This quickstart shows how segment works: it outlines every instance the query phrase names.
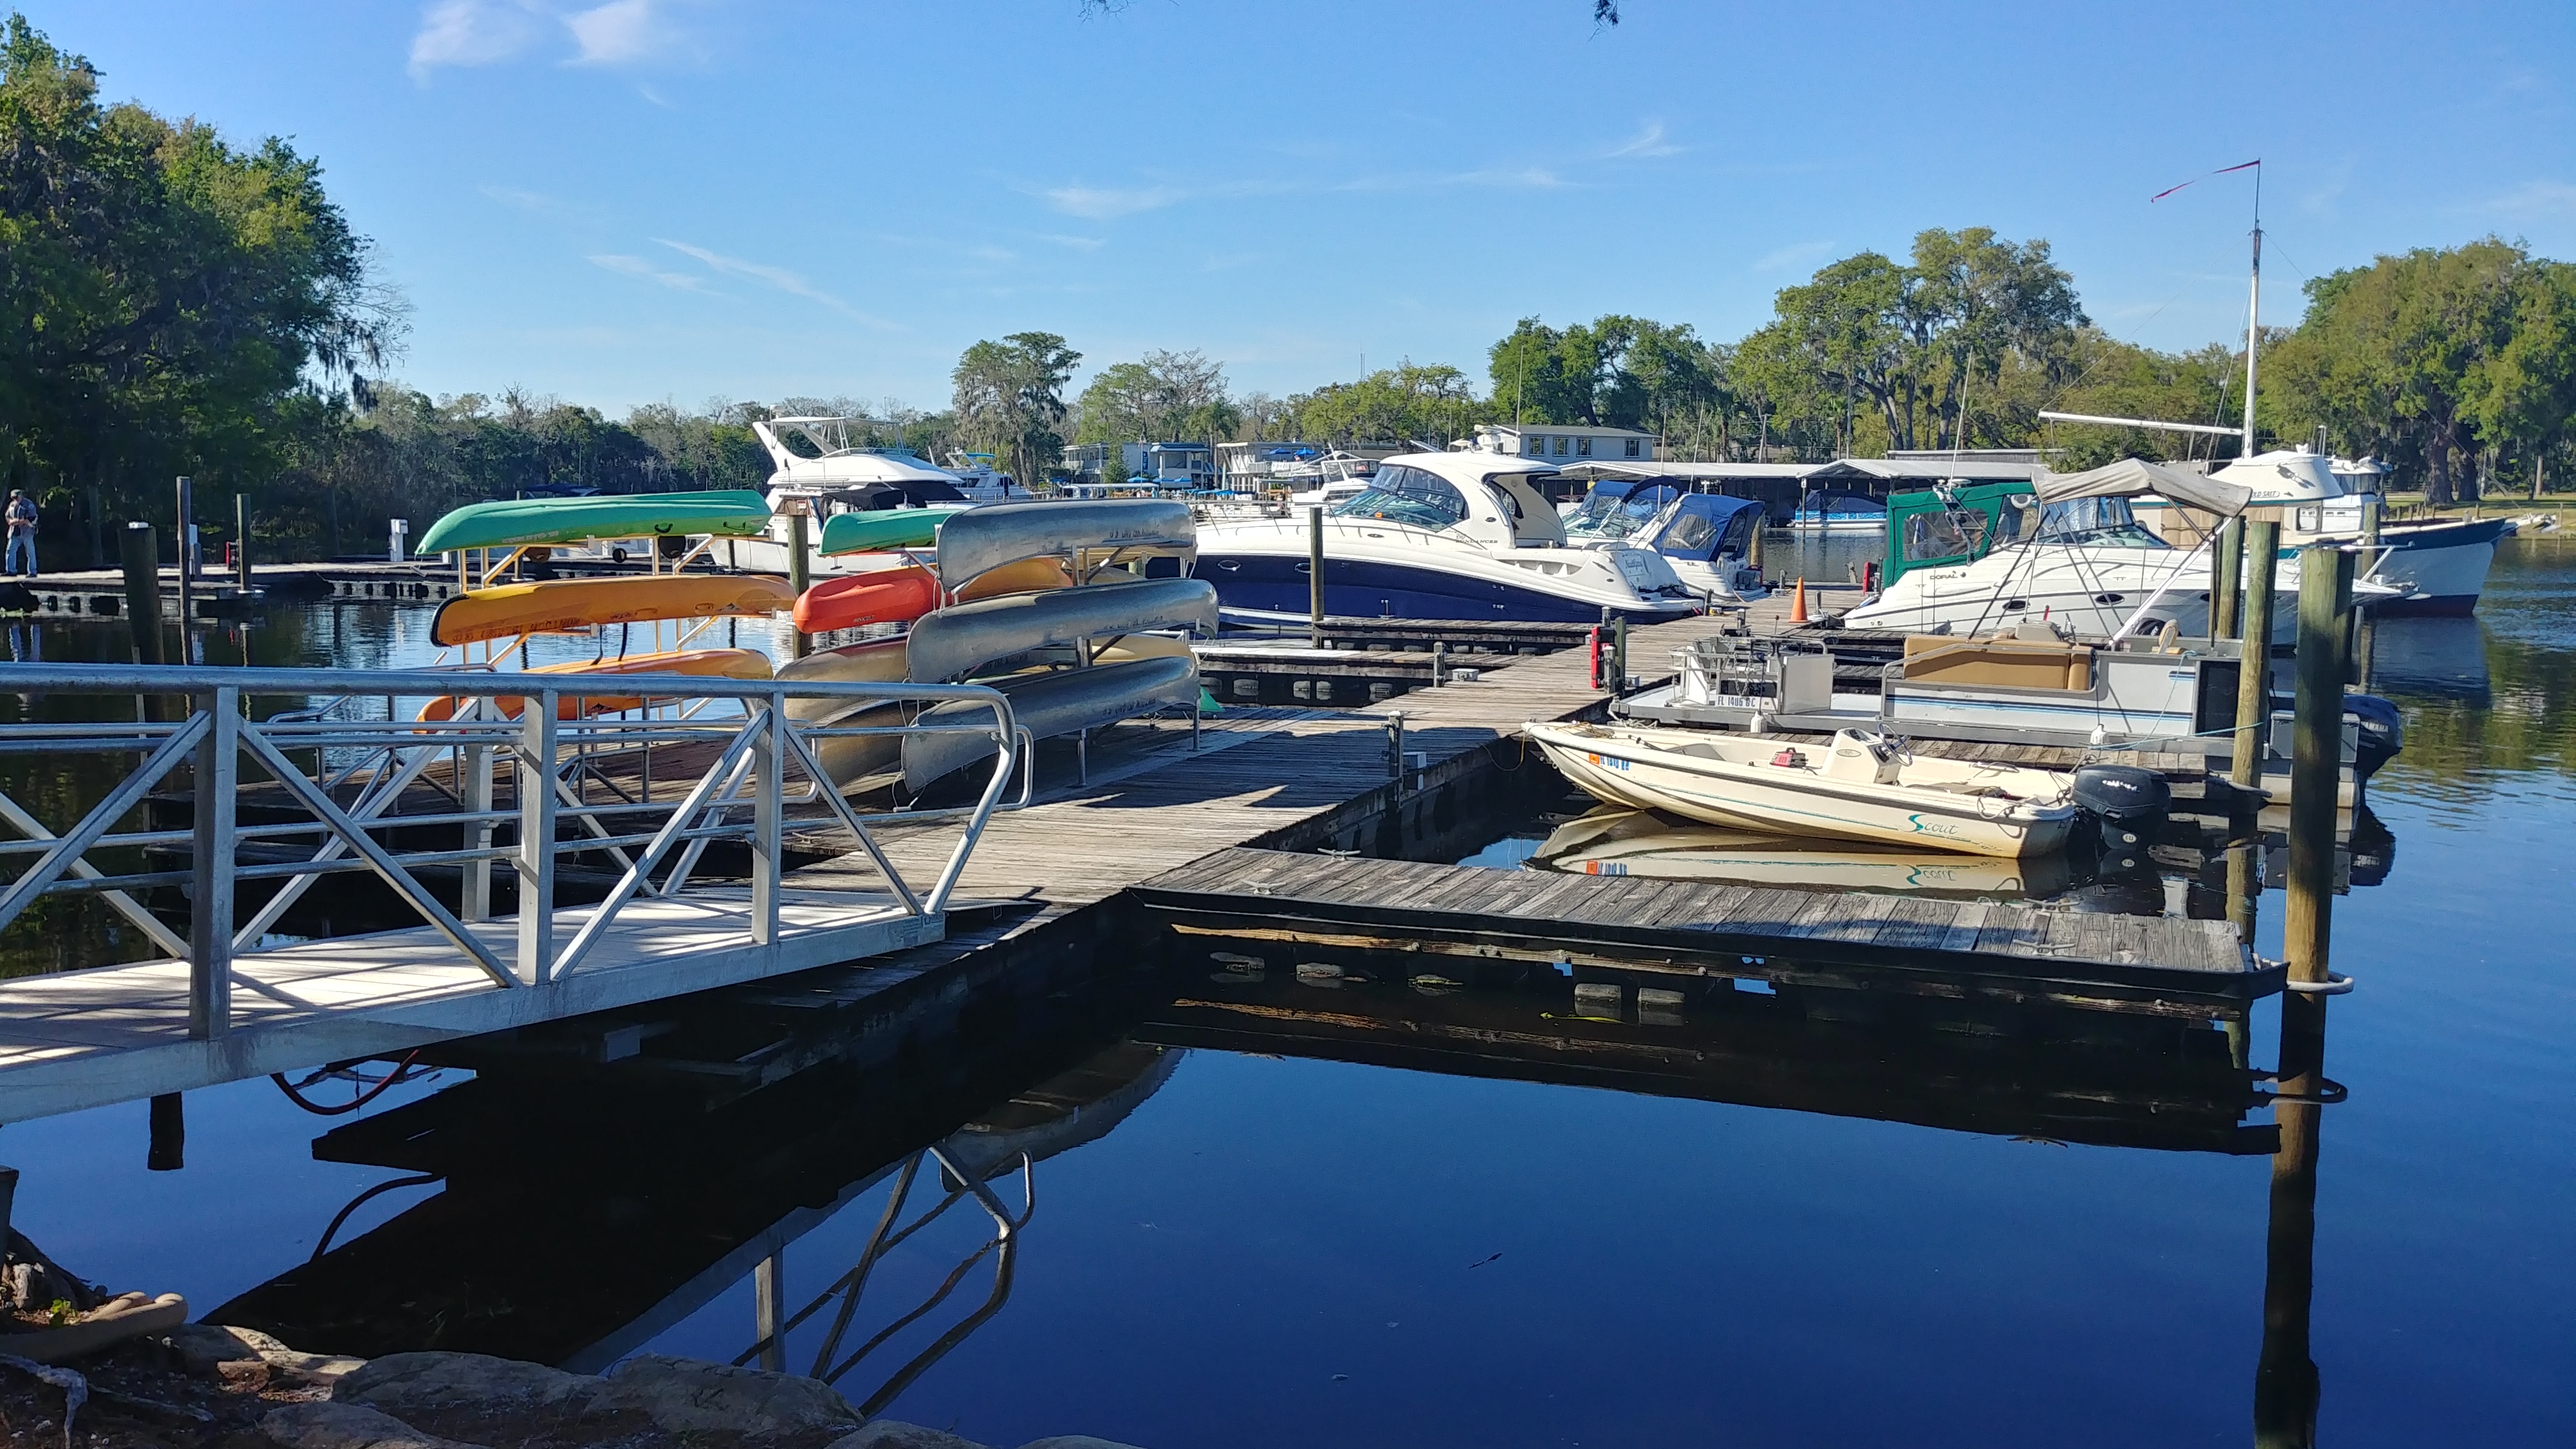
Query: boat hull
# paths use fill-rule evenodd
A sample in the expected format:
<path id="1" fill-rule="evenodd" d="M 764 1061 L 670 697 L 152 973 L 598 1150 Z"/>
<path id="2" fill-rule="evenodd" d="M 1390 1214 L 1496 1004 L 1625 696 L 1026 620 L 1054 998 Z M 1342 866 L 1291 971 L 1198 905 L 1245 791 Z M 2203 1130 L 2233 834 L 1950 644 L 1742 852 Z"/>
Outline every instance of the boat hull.
<path id="1" fill-rule="evenodd" d="M 1598 623 L 1604 608 L 1635 622 L 1662 622 L 1696 612 L 1690 602 L 1641 600 L 1632 595 L 1620 602 L 1598 590 L 1577 594 L 1555 593 L 1531 583 L 1382 560 L 1327 557 L 1324 596 L 1326 614 L 1350 617 Z M 1202 548 L 1198 575 L 1215 585 L 1222 616 L 1238 623 L 1299 623 L 1310 617 L 1310 593 L 1305 556 L 1281 553 L 1217 552 L 1211 544 Z"/>
<path id="2" fill-rule="evenodd" d="M 910 623 L 938 607 L 941 593 L 938 580 L 928 567 L 907 565 L 895 568 L 839 576 L 813 585 L 794 601 L 792 619 L 798 630 L 809 634 L 888 623 Z"/>
<path id="3" fill-rule="evenodd" d="M 780 679 L 849 683 L 887 683 L 907 680 L 906 640 L 894 638 L 818 652 L 786 663 L 776 670 Z M 820 763 L 837 788 L 894 766 L 900 754 L 901 736 L 823 736 L 811 740 Z M 854 704 L 846 699 L 789 699 L 786 706 L 789 717 L 803 724 L 825 728 L 892 728 L 907 722 L 907 706 Z"/>
<path id="4" fill-rule="evenodd" d="M 934 545 L 940 526 L 951 517 L 966 510 L 962 507 L 926 507 L 830 514 L 824 520 L 817 548 L 824 557 L 901 548 L 926 548 Z"/>
<path id="5" fill-rule="evenodd" d="M 2365 576 L 2370 581 L 2406 589 L 2406 596 L 2377 604 L 2376 613 L 2393 616 L 2462 616 L 2474 613 L 2500 541 L 2514 530 L 2510 521 L 2497 519 L 2416 528 L 2400 527 L 2384 530 L 2380 541 L 2387 550 Z"/>
<path id="6" fill-rule="evenodd" d="M 1717 827 L 2007 857 L 2045 853 L 2062 847 L 2076 815 L 2071 806 L 1997 802 L 1935 789 L 1860 785 L 1821 777 L 1816 771 L 1705 759 L 1638 742 L 1638 735 L 1580 727 L 1531 724 L 1523 731 L 1571 783 L 1607 803 L 1665 812 Z"/>

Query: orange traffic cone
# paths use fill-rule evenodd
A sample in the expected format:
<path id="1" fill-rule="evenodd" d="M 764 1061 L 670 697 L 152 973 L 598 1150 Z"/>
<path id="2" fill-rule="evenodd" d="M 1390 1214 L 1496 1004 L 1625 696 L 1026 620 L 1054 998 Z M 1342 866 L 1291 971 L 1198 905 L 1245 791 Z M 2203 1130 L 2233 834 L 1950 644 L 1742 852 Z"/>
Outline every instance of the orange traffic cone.
<path id="1" fill-rule="evenodd" d="M 1809 622 L 1805 581 L 1802 575 L 1796 582 L 1789 622 L 1796 624 Z"/>

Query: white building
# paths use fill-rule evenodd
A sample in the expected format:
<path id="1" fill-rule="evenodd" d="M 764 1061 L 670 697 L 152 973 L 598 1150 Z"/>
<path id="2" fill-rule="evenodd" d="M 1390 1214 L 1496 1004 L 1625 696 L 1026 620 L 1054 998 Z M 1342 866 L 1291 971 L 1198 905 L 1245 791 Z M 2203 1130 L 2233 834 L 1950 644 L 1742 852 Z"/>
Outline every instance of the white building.
<path id="1" fill-rule="evenodd" d="M 1661 438 L 1655 435 L 1627 429 L 1529 423 L 1478 425 L 1473 445 L 1478 450 L 1570 464 L 1583 461 L 1656 461 L 1663 458 Z"/>

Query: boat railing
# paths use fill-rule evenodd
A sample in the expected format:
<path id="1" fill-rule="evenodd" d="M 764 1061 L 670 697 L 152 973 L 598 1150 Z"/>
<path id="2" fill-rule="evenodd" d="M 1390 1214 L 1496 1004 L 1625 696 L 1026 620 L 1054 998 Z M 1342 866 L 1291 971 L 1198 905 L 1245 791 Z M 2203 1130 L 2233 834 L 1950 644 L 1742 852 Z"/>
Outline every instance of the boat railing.
<path id="1" fill-rule="evenodd" d="M 846 834 L 904 915 L 940 915 L 1030 744 L 1002 693 L 979 685 L 756 680 L 642 674 L 604 681 L 514 673 L 28 664 L 5 666 L 6 688 L 39 702 L 45 717 L 0 723 L 0 756 L 42 760 L 41 779 L 98 774 L 67 756 L 131 762 L 59 830 L 0 789 L 0 862 L 20 863 L 0 890 L 0 930 L 46 898 L 95 894 L 169 958 L 190 963 L 190 1035 L 212 1040 L 230 1029 L 234 956 L 257 948 L 306 892 L 334 875 L 368 871 L 498 988 L 540 987 L 574 975 L 631 901 L 679 896 L 719 841 L 748 850 L 748 910 L 738 917 L 756 949 L 778 944 L 788 807 L 817 806 L 799 828 Z M 863 811 L 835 787 L 819 753 L 834 738 L 983 733 L 995 743 L 992 770 L 970 805 Z M 908 879 L 870 831 L 892 818 L 956 832 L 927 887 Z M 952 711 L 895 725 L 811 724 L 794 717 L 790 703 L 817 699 Z M 427 696 L 460 701 L 449 719 L 342 715 L 344 706 Z M 604 898 L 587 910 L 559 910 L 559 867 L 583 864 L 595 894 L 605 860 L 616 872 Z M 604 686 L 624 700 L 720 705 L 730 713 L 588 712 Z M 515 932 L 495 928 L 495 863 L 515 885 Z M 185 893 L 184 936 L 145 904 L 151 891 Z M 451 908 L 422 876 L 454 871 Z M 185 867 L 157 868 L 165 858 L 185 852 Z"/>

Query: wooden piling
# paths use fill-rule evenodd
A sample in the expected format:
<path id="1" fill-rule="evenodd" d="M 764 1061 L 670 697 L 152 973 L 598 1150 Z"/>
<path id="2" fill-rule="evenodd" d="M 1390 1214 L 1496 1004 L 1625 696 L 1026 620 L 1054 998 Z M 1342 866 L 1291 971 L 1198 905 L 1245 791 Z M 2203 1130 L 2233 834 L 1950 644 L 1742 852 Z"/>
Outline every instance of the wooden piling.
<path id="1" fill-rule="evenodd" d="M 175 486 L 175 545 L 178 577 L 178 609 L 182 634 L 183 658 L 190 652 L 187 646 L 189 625 L 192 617 L 192 596 L 196 562 L 191 544 L 191 525 L 193 517 L 193 489 L 191 477 L 179 476 Z"/>
<path id="2" fill-rule="evenodd" d="M 791 591 L 801 599 L 810 583 L 810 564 L 808 549 L 807 516 L 801 511 L 789 514 L 788 522 L 789 542 L 788 579 Z M 805 657 L 810 651 L 810 636 L 791 622 L 789 645 L 791 657 Z"/>
<path id="3" fill-rule="evenodd" d="M 1319 505 L 1309 507 L 1310 646 L 1318 649 L 1326 647 L 1324 632 L 1325 606 L 1324 571 L 1324 509 Z"/>
<path id="4" fill-rule="evenodd" d="M 2209 603 L 2209 637 L 2214 640 L 2240 637 L 2238 610 L 2242 587 L 2245 521 L 2239 517 L 2228 520 L 2219 534 L 2212 556 L 2212 579 Z"/>
<path id="5" fill-rule="evenodd" d="M 129 522 L 119 543 L 125 594 L 125 605 L 137 664 L 165 663 L 161 626 L 156 530 L 147 522 Z"/>
<path id="6" fill-rule="evenodd" d="M 2258 787 L 2271 717 L 2269 680 L 2274 584 L 2280 529 L 2278 521 L 2254 521 L 2245 528 L 2243 583 L 2241 592 L 2240 675 L 2230 782 L 2242 788 Z"/>
<path id="7" fill-rule="evenodd" d="M 2349 598 L 2354 557 L 2337 547 L 2312 547 L 2302 553 L 2289 835 L 2289 859 L 2285 916 L 2285 951 L 2291 983 L 2323 984 L 2329 980 L 2329 932 L 2344 690 L 2344 622 L 2338 607 Z M 2322 1025 L 2323 997 L 2294 991 L 2285 1005 L 2284 1032 L 2290 1032 L 2294 1007 L 2313 1006 Z"/>
<path id="8" fill-rule="evenodd" d="M 183 1098 L 177 1093 L 154 1095 L 150 1100 L 147 1163 L 147 1171 L 177 1171 L 184 1167 L 185 1132 Z"/>
<path id="9" fill-rule="evenodd" d="M 2310 1342 L 2314 1255 L 2316 1174 L 2321 1107 L 2313 1102 L 2283 1102 L 2274 1108 L 2279 1137 L 2270 1184 L 2263 1327 L 2254 1394 L 2254 1443 L 2262 1449 L 2309 1449 L 2313 1445 L 2321 1385 Z M 2308 1096 L 2321 1077 L 2305 1074 L 2280 1080 L 2281 1091 L 2292 1094 L 2296 1082 Z"/>
<path id="10" fill-rule="evenodd" d="M 234 550 L 238 588 L 245 596 L 253 590 L 253 574 L 249 546 L 249 519 L 245 494 L 237 494 Z"/>

